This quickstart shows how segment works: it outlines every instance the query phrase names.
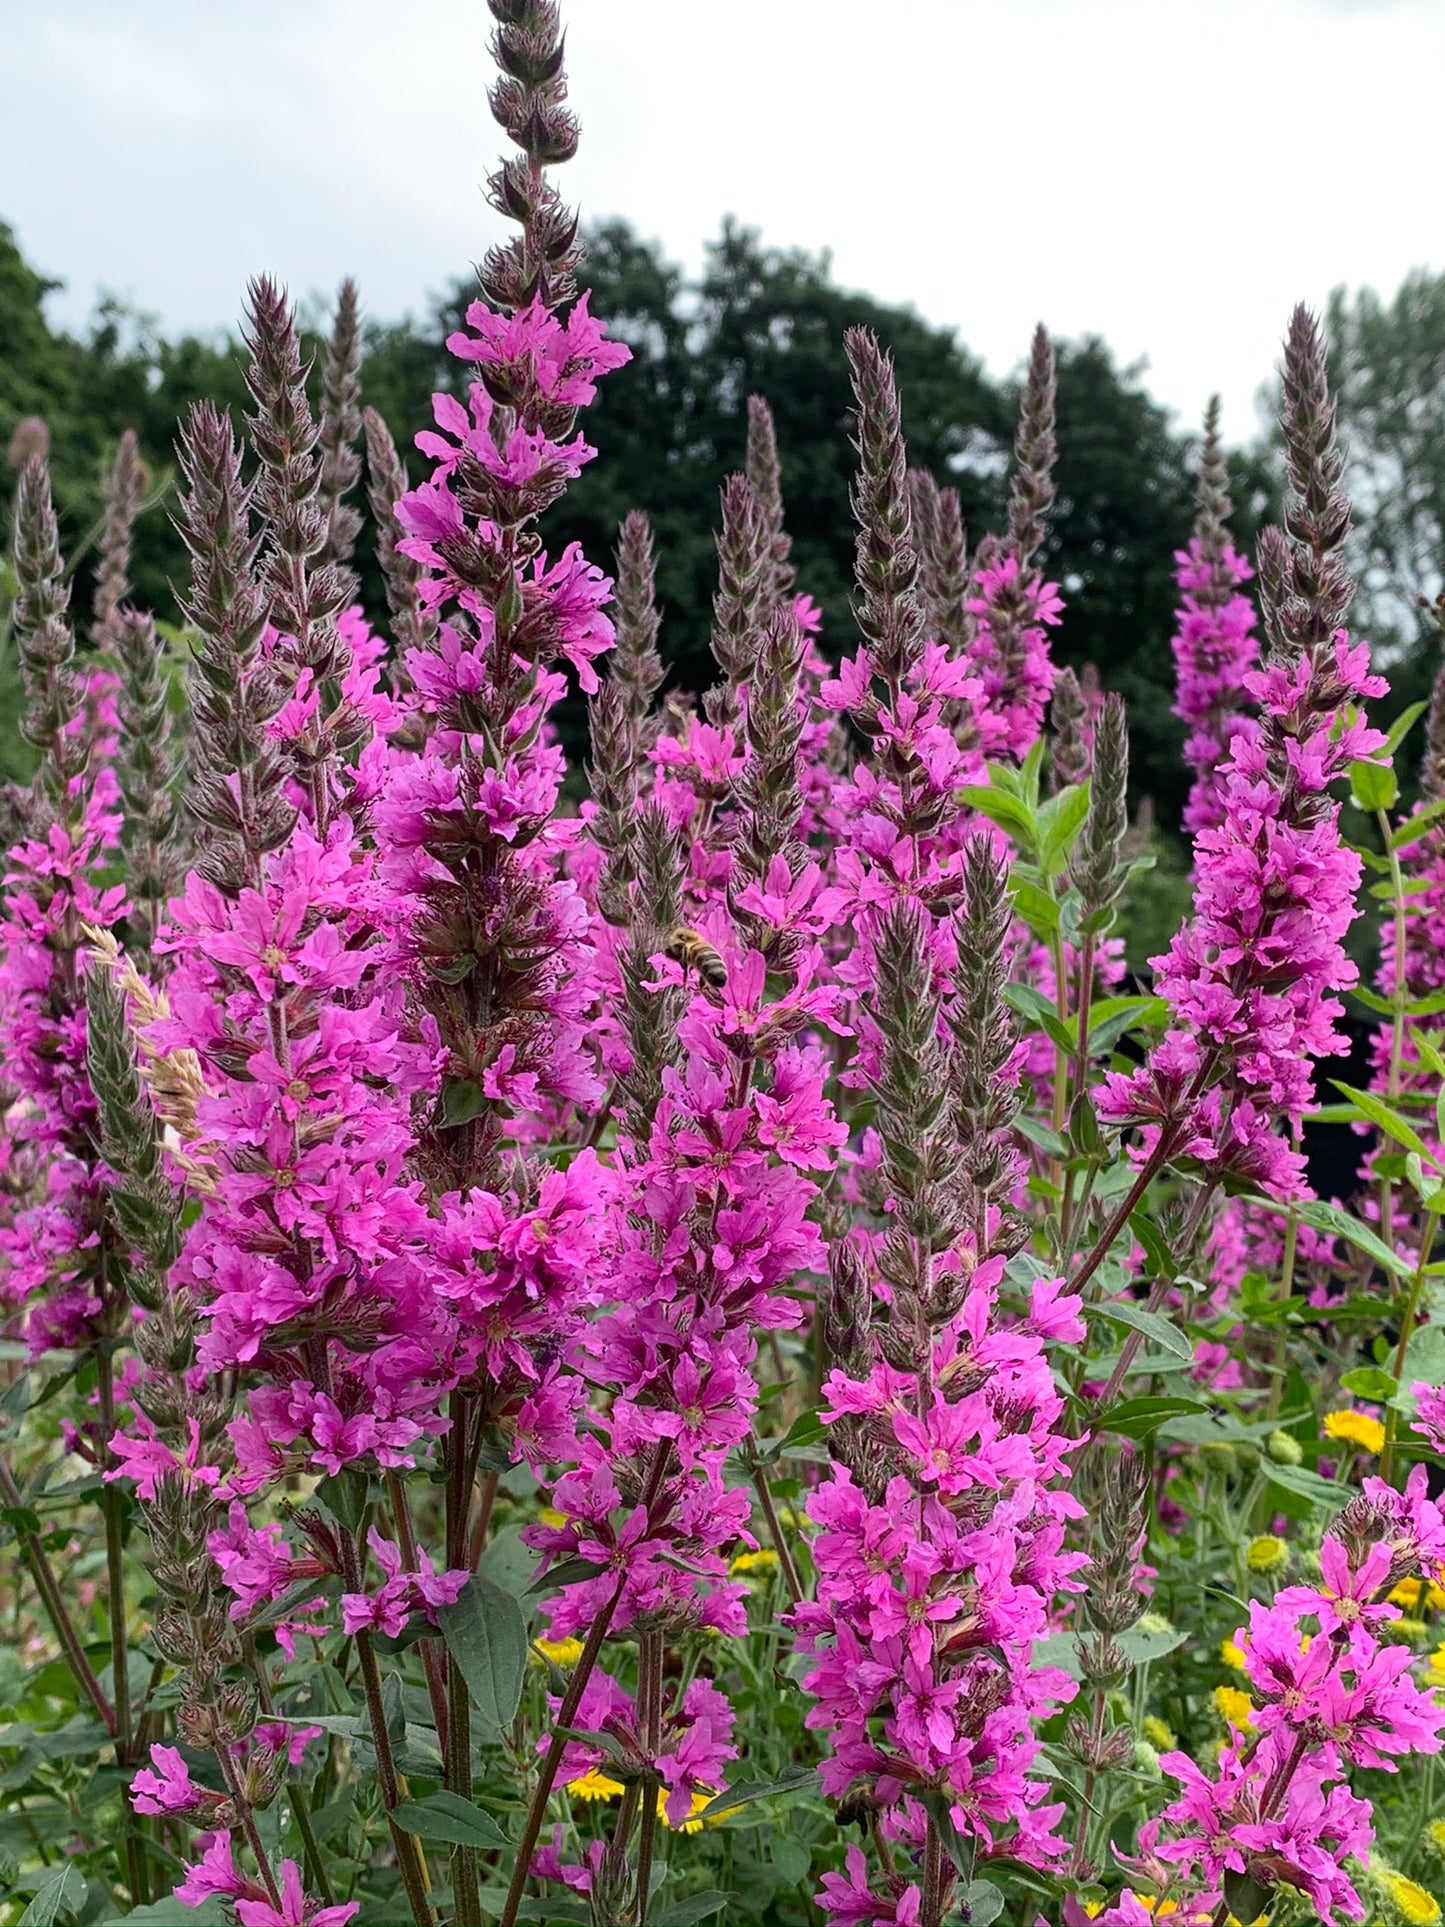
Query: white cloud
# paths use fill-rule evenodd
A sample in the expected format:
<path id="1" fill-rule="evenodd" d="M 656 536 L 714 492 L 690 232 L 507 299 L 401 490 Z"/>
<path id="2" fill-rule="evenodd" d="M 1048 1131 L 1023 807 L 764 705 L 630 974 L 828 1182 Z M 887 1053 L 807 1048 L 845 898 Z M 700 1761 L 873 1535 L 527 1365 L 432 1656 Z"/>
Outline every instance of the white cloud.
<path id="1" fill-rule="evenodd" d="M 1152 389 L 1192 421 L 1217 386 L 1231 435 L 1247 435 L 1293 301 L 1320 302 L 1337 281 L 1391 288 L 1413 264 L 1445 265 L 1437 208 L 1436 92 L 1445 61 L 1445 8 L 1419 0 L 894 0 L 570 0 L 569 66 L 585 140 L 566 182 L 588 216 L 619 213 L 690 264 L 728 211 L 779 244 L 832 248 L 838 278 L 950 325 L 999 372 L 1015 365 L 1038 318 L 1060 334 L 1103 333 L 1124 361 L 1147 355 Z M 0 206 L 33 261 L 71 284 L 58 312 L 82 320 L 100 286 L 126 294 L 174 328 L 219 326 L 236 316 L 247 275 L 267 268 L 303 294 L 356 272 L 373 313 L 400 314 L 478 257 L 499 231 L 478 190 L 501 142 L 485 106 L 487 14 L 478 0 L 173 0 L 0 0 Z"/>

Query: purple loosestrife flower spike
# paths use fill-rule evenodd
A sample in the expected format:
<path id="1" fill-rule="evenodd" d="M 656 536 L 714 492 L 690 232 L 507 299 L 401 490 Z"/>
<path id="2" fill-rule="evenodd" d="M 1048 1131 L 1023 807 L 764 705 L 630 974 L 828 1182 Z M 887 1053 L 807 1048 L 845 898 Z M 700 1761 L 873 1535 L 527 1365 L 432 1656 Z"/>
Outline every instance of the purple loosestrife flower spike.
<path id="1" fill-rule="evenodd" d="M 117 710 L 119 725 L 118 775 L 126 805 L 121 828 L 131 909 L 130 932 L 132 947 L 150 948 L 179 872 L 179 808 L 175 793 L 176 761 L 171 740 L 169 687 L 163 664 L 163 649 L 152 616 L 124 609 L 114 620 L 114 647 L 120 673 Z"/>
<path id="2" fill-rule="evenodd" d="M 765 399 L 754 394 L 747 399 L 748 425 L 744 473 L 756 499 L 765 529 L 770 568 L 769 606 L 774 606 L 786 600 L 792 592 L 796 572 L 790 560 L 792 542 L 785 528 L 780 466 L 773 415 Z"/>
<path id="3" fill-rule="evenodd" d="M 611 676 L 589 700 L 588 709 L 591 756 L 588 769 L 589 784 L 596 809 L 591 834 L 607 860 L 597 886 L 598 907 L 610 923 L 625 925 L 631 913 L 629 886 L 635 874 L 634 847 L 637 833 L 639 792 L 636 743 L 630 723 L 627 693 Z"/>
<path id="4" fill-rule="evenodd" d="M 51 442 L 49 426 L 41 416 L 30 415 L 21 418 L 12 432 L 6 451 L 6 463 L 15 470 L 21 470 L 33 455 L 48 459 Z"/>
<path id="5" fill-rule="evenodd" d="M 968 604 L 971 585 L 959 496 L 954 488 L 940 488 L 930 473 L 921 469 L 908 470 L 909 496 L 914 538 L 920 561 L 920 589 L 925 607 L 927 632 L 956 654 L 965 650 L 974 632 Z"/>
<path id="6" fill-rule="evenodd" d="M 575 218 L 542 170 L 569 160 L 577 147 L 578 126 L 564 104 L 567 93 L 559 10 L 554 0 L 487 0 L 497 24 L 491 48 L 501 75 L 488 96 L 493 115 L 520 150 L 488 178 L 488 199 L 498 212 L 520 224 L 522 234 L 488 252 L 479 275 L 483 292 L 496 306 L 518 312 L 537 298 L 548 310 L 557 308 L 575 295 L 574 272 L 582 257 Z"/>
<path id="7" fill-rule="evenodd" d="M 357 578 L 349 566 L 363 519 L 360 512 L 346 500 L 360 478 L 361 458 L 358 443 L 362 432 L 360 371 L 362 348 L 358 290 L 354 281 L 348 277 L 340 285 L 334 322 L 323 367 L 319 438 L 322 457 L 319 501 L 327 523 L 323 559 L 336 566 L 344 588 L 343 603 L 355 597 Z"/>
<path id="8" fill-rule="evenodd" d="M 422 605 L 418 587 L 423 566 L 397 546 L 405 534 L 396 516 L 396 505 L 410 488 L 407 473 L 385 420 L 374 408 L 366 407 L 363 416 L 367 450 L 368 498 L 376 533 L 377 560 L 383 576 L 395 643 L 391 674 L 405 686 L 407 680 L 402 660 L 408 651 L 429 646 L 437 625 L 434 614 Z"/>
<path id="9" fill-rule="evenodd" d="M 43 455 L 30 455 L 22 469 L 16 504 L 13 551 L 16 580 L 14 635 L 26 696 L 26 710 L 21 722 L 22 735 L 44 758 L 41 782 L 52 807 L 64 814 L 71 782 L 83 772 L 90 749 L 79 729 L 83 694 L 73 669 L 74 637 L 68 616 L 69 590 L 62 563 L 48 468 Z"/>
<path id="10" fill-rule="evenodd" d="M 749 881 L 763 883 L 774 860 L 781 858 L 794 878 L 805 865 L 808 856 L 798 832 L 804 809 L 798 757 L 806 718 L 797 699 L 808 641 L 789 608 L 778 608 L 764 635 L 750 685 L 744 736 L 751 754 L 736 782 L 735 794 L 742 813 L 734 849 L 734 878 L 741 892 Z M 761 949 L 772 967 L 784 969 L 783 950 L 797 950 L 784 932 L 769 942 L 761 919 L 745 922 L 749 943 Z"/>
<path id="11" fill-rule="evenodd" d="M 990 1254 L 989 1211 L 1008 1211 L 1009 1194 L 1017 1179 L 1018 1159 L 1011 1145 L 1010 1128 L 1020 1106 L 1018 1080 L 1006 1075 L 1016 1040 L 1016 1025 L 1002 995 L 1009 973 L 1009 941 L 1013 918 L 1007 860 L 986 835 L 973 834 L 964 847 L 964 900 L 952 923 L 958 956 L 953 997 L 947 1012 L 953 1047 L 949 1082 L 952 1134 L 971 1191 L 968 1206 L 978 1260 Z"/>
<path id="12" fill-rule="evenodd" d="M 284 795 L 282 764 L 265 731 L 286 693 L 260 651 L 267 606 L 259 559 L 261 537 L 251 521 L 252 485 L 243 481 L 240 456 L 230 418 L 203 401 L 192 409 L 179 449 L 184 489 L 177 526 L 191 555 L 191 586 L 181 606 L 199 633 L 191 695 L 193 722 L 187 805 L 203 827 L 199 869 L 230 895 L 259 879 L 261 855 L 287 841 L 297 814 Z"/>
<path id="13" fill-rule="evenodd" d="M 678 1065 L 682 1053 L 677 1031 L 687 1002 L 680 985 L 656 989 L 652 959 L 682 915 L 682 870 L 676 833 L 661 809 L 651 801 L 643 805 L 638 820 L 636 843 L 637 876 L 630 939 L 619 961 L 624 991 L 622 1022 L 629 1048 L 629 1063 L 617 1079 L 624 1101 L 623 1132 L 635 1146 L 646 1147 L 663 1093 L 664 1073 Z"/>
<path id="14" fill-rule="evenodd" d="M 1111 692 L 1104 697 L 1094 736 L 1092 774 L 1088 812 L 1070 863 L 1071 880 L 1080 892 L 1080 928 L 1086 931 L 1105 932 L 1113 919 L 1113 907 L 1125 886 L 1128 866 L 1121 853 L 1128 829 L 1127 796 L 1129 745 L 1126 707 L 1122 698 Z"/>
<path id="15" fill-rule="evenodd" d="M 1033 561 L 1045 537 L 1044 520 L 1056 494 L 1052 474 L 1058 451 L 1055 430 L 1056 375 L 1053 345 L 1042 323 L 1033 336 L 1014 448 L 1015 466 L 1011 484 L 1009 510 L 1009 539 L 1022 569 Z"/>
<path id="16" fill-rule="evenodd" d="M 654 545 L 648 518 L 639 511 L 631 511 L 619 529 L 616 584 L 614 601 L 616 641 L 611 668 L 612 679 L 626 695 L 630 723 L 639 748 L 647 748 L 656 732 L 649 712 L 666 674 L 658 648 L 660 617 L 656 606 Z"/>
<path id="17" fill-rule="evenodd" d="M 718 729 L 735 723 L 740 710 L 738 690 L 752 675 L 767 619 L 772 569 L 766 524 L 758 502 L 745 476 L 738 474 L 728 476 L 721 491 L 721 528 L 716 538 L 720 579 L 713 600 L 712 652 L 723 678 L 706 696 L 704 706 L 709 722 Z"/>
<path id="18" fill-rule="evenodd" d="M 1345 460 L 1335 434 L 1335 402 L 1329 393 L 1324 338 L 1316 320 L 1303 305 L 1295 309 L 1286 338 L 1281 419 L 1291 494 L 1283 521 L 1292 545 L 1283 553 L 1277 537 L 1261 541 L 1260 574 L 1267 632 L 1273 648 L 1286 659 L 1328 643 L 1340 627 L 1355 590 L 1342 550 L 1351 525 L 1350 501 L 1341 485 Z"/>
<path id="19" fill-rule="evenodd" d="M 1426 722 L 1425 747 L 1420 770 L 1420 786 L 1422 798 L 1429 803 L 1445 798 L 1445 667 L 1434 679 Z"/>
<path id="20" fill-rule="evenodd" d="M 1090 773 L 1092 750 L 1091 712 L 1076 672 L 1066 666 L 1059 671 L 1051 694 L 1049 712 L 1051 731 L 1051 778 L 1054 791 L 1085 781 Z"/>
<path id="21" fill-rule="evenodd" d="M 103 515 L 95 586 L 91 640 L 93 648 L 104 650 L 116 644 L 119 612 L 131 589 L 128 576 L 133 526 L 147 487 L 147 476 L 134 430 L 123 431 L 103 491 Z"/>
<path id="22" fill-rule="evenodd" d="M 870 331 L 855 327 L 844 335 L 857 407 L 856 442 L 860 460 L 859 474 L 852 487 L 852 504 L 858 528 L 856 545 L 857 619 L 875 669 L 895 692 L 922 656 L 925 640 L 925 617 L 919 582 L 919 557 L 913 540 L 901 416 L 892 363 Z"/>
<path id="23" fill-rule="evenodd" d="M 1229 541 L 1227 523 L 1230 510 L 1227 465 L 1218 430 L 1219 402 L 1215 396 L 1207 408 L 1198 487 L 1198 507 L 1193 540 L 1175 559 L 1182 603 L 1173 645 L 1177 677 L 1175 712 L 1190 728 L 1184 757 L 1195 777 L 1183 818 L 1190 833 L 1218 824 L 1221 807 L 1221 773 L 1237 731 L 1253 732 L 1258 726 L 1248 712 L 1244 678 L 1256 665 L 1258 651 L 1253 632 L 1254 610 L 1239 588 L 1252 572 Z"/>

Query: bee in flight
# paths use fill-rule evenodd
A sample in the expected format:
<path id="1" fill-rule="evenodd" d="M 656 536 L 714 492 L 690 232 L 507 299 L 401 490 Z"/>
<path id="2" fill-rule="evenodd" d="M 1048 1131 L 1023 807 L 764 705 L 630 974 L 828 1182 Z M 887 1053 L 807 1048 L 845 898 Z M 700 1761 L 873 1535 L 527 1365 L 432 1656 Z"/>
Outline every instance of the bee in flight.
<path id="1" fill-rule="evenodd" d="M 700 978 L 715 989 L 723 989 L 727 980 L 726 968 L 718 950 L 694 928 L 678 924 L 668 933 L 665 945 L 665 954 L 685 968 L 691 967 L 696 970 Z"/>

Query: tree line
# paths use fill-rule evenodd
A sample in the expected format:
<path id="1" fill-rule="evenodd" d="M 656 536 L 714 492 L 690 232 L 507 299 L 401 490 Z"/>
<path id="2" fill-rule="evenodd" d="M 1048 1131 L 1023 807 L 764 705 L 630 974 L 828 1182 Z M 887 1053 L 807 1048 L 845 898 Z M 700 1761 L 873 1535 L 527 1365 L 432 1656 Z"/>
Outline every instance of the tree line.
<path id="1" fill-rule="evenodd" d="M 713 678 L 708 648 L 718 486 L 743 461 L 748 394 L 762 394 L 774 411 L 798 581 L 823 607 L 825 643 L 839 650 L 851 640 L 851 395 L 841 338 L 856 323 L 872 328 L 896 360 L 911 461 L 959 489 L 972 543 L 1002 523 L 1006 463 L 1017 407 L 1017 380 L 994 380 L 951 330 L 837 285 L 827 254 L 767 247 L 755 231 L 726 222 L 693 281 L 621 220 L 593 229 L 584 274 L 595 310 L 633 347 L 633 362 L 609 380 L 587 422 L 598 455 L 545 526 L 550 544 L 576 539 L 605 567 L 625 513 L 645 509 L 657 534 L 664 651 L 675 686 L 697 691 Z M 1058 493 L 1044 563 L 1063 588 L 1067 613 L 1052 642 L 1059 661 L 1095 664 L 1130 706 L 1136 796 L 1149 796 L 1162 823 L 1174 824 L 1187 787 L 1173 702 L 1174 553 L 1191 531 L 1196 437 L 1148 394 L 1140 367 L 1121 367 L 1099 337 L 1058 343 Z M 170 337 L 123 304 L 104 300 L 83 336 L 53 328 L 44 312 L 48 283 L 0 223 L 0 448 L 16 453 L 34 417 L 46 422 L 67 554 L 79 560 L 100 513 L 101 479 L 122 430 L 135 429 L 152 483 L 131 566 L 137 600 L 167 617 L 186 567 L 166 502 L 178 419 L 203 395 L 243 412 L 242 348 L 234 338 Z M 1438 592 L 1445 522 L 1445 277 L 1417 274 L 1389 305 L 1370 295 L 1334 297 L 1327 314 L 1361 520 L 1356 556 L 1367 581 L 1362 616 L 1385 645 L 1400 704 L 1423 692 L 1434 669 L 1416 598 Z M 475 289 L 461 278 L 419 318 L 367 321 L 363 389 L 404 448 L 430 419 L 432 391 L 463 386 L 469 370 L 444 350 Z M 1278 505 L 1277 449 L 1264 437 L 1230 457 L 1236 541 L 1246 549 Z M 0 683 L 0 758 L 6 775 L 25 771 L 7 686 Z M 373 557 L 363 554 L 363 597 L 378 616 L 384 605 Z M 76 571 L 76 602 L 83 617 L 86 571 Z"/>

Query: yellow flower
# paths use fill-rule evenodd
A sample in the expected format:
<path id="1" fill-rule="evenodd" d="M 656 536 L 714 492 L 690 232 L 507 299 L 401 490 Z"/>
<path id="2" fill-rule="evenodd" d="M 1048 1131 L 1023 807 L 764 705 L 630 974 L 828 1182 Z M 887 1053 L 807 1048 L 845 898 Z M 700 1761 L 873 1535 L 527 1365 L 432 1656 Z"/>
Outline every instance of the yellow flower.
<path id="1" fill-rule="evenodd" d="M 1346 1408 L 1327 1415 L 1324 1421 L 1324 1432 L 1329 1438 L 1346 1441 L 1371 1454 L 1379 1454 L 1385 1442 L 1385 1428 L 1381 1422 L 1369 1414 L 1352 1408 Z"/>
<path id="2" fill-rule="evenodd" d="M 1178 1745 L 1177 1736 L 1163 1719 L 1153 1716 L 1147 1716 L 1142 1723 L 1144 1736 L 1152 1746 L 1161 1751 L 1168 1751 L 1176 1749 Z"/>
<path id="3" fill-rule="evenodd" d="M 1219 1714 L 1227 1723 L 1240 1730 L 1252 1730 L 1255 1724 L 1253 1703 L 1249 1693 L 1222 1684 L 1214 1689 L 1214 1700 Z"/>
<path id="4" fill-rule="evenodd" d="M 1223 1663 L 1234 1670 L 1243 1671 L 1245 1666 L 1245 1656 L 1242 1650 L 1234 1641 L 1227 1639 L 1221 1643 L 1220 1656 Z"/>
<path id="5" fill-rule="evenodd" d="M 1445 1686 L 1445 1645 L 1441 1645 L 1428 1657 L 1427 1666 L 1432 1677 L 1429 1683 L 1433 1686 Z M 1445 1825 L 1445 1821 L 1439 1824 Z"/>
<path id="6" fill-rule="evenodd" d="M 567 1784 L 567 1791 L 584 1800 L 591 1801 L 609 1800 L 620 1797 L 624 1790 L 623 1785 L 594 1769 Z"/>
<path id="7" fill-rule="evenodd" d="M 568 1523 L 567 1515 L 550 1506 L 543 1506 L 540 1511 L 539 1518 L 541 1523 L 554 1529 L 560 1529 Z"/>
<path id="8" fill-rule="evenodd" d="M 1409 1923 L 1409 1927 L 1433 1927 L 1442 1920 L 1441 1907 L 1425 1888 L 1404 1876 L 1386 1868 L 1377 1868 L 1377 1877 L 1404 1922 Z"/>
<path id="9" fill-rule="evenodd" d="M 1277 1569 L 1287 1561 L 1289 1554 L 1288 1546 L 1284 1540 L 1274 1535 L 1264 1535 L 1251 1540 L 1246 1551 L 1246 1562 L 1251 1570 L 1262 1573 Z"/>
<path id="10" fill-rule="evenodd" d="M 766 1571 L 776 1568 L 779 1563 L 779 1556 L 775 1548 L 765 1547 L 752 1551 L 745 1551 L 734 1558 L 729 1567 L 730 1573 L 734 1575 L 755 1571 Z"/>
<path id="11" fill-rule="evenodd" d="M 1445 1820 L 1436 1819 L 1430 1822 L 1426 1829 L 1427 1840 L 1434 1851 L 1445 1857 Z"/>
<path id="12" fill-rule="evenodd" d="M 582 1655 L 584 1649 L 583 1642 L 574 1638 L 565 1638 L 556 1642 L 539 1638 L 533 1641 L 533 1662 L 538 1664 L 549 1660 L 560 1668 L 566 1668 L 575 1665 Z"/>
<path id="13" fill-rule="evenodd" d="M 689 1815 L 674 1826 L 666 1815 L 667 1792 L 659 1788 L 657 1796 L 657 1814 L 665 1827 L 690 1834 L 698 1832 L 705 1823 L 698 1817 L 716 1796 L 715 1792 L 699 1789 L 692 1791 Z M 712 1824 L 725 1816 L 720 1814 L 713 1817 L 707 1824 Z"/>
<path id="14" fill-rule="evenodd" d="M 1388 1595 L 1389 1602 L 1405 1613 L 1415 1617 L 1445 1608 L 1445 1589 L 1432 1580 L 1419 1578 L 1401 1580 Z"/>
<path id="15" fill-rule="evenodd" d="M 1169 1899 L 1160 1899 L 1150 1894 L 1137 1894 L 1135 1898 L 1153 1918 L 1164 1918 L 1178 1912 L 1178 1903 Z"/>

